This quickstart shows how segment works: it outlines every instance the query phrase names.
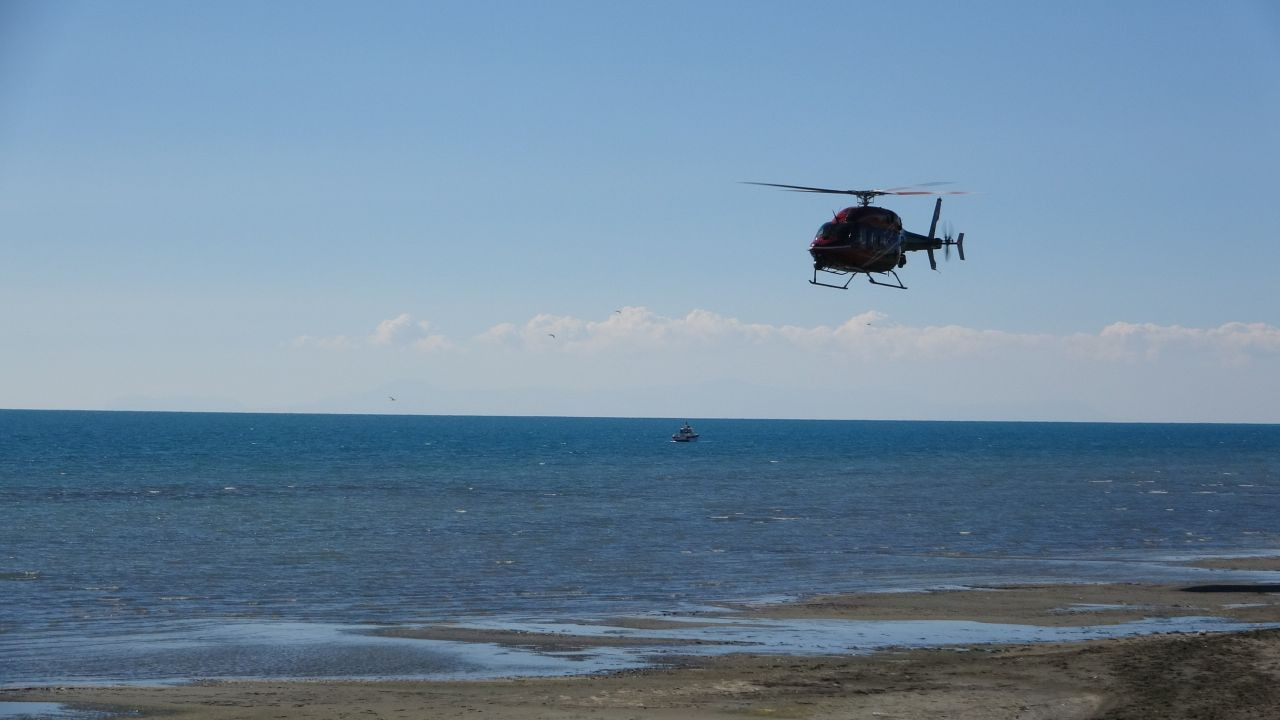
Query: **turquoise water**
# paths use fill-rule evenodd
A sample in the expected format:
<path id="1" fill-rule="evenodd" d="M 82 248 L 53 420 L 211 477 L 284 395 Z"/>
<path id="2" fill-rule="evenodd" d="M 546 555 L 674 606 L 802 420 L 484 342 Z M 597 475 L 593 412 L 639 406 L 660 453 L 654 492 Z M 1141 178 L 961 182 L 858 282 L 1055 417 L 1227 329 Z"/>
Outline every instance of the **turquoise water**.
<path id="1" fill-rule="evenodd" d="M 685 418 L 637 419 L 367 416 L 0 411 L 0 684 L 234 676 L 433 676 L 482 671 L 497 662 L 418 644 L 374 642 L 340 629 L 491 618 L 580 617 L 678 611 L 723 601 L 773 599 L 822 592 L 1024 582 L 1124 580 L 1189 581 L 1229 577 L 1185 567 L 1176 560 L 1215 555 L 1280 553 L 1280 426 L 723 420 L 688 418 L 703 437 L 688 445 L 668 440 Z"/>

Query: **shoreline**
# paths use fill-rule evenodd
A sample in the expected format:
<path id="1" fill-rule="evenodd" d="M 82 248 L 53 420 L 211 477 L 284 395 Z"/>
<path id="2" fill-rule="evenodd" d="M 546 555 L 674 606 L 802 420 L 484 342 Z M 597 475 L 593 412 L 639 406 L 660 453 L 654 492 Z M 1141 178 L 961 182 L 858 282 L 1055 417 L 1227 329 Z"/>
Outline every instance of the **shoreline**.
<path id="1" fill-rule="evenodd" d="M 112 709 L 139 717 L 266 718 L 456 717 L 468 714 L 502 720 L 592 718 L 866 717 L 1035 718 L 1146 717 L 1191 718 L 1212 710 L 1214 718 L 1266 717 L 1280 707 L 1280 628 L 1226 632 L 1180 631 L 1062 642 L 964 643 L 939 647 L 888 647 L 869 654 L 771 654 L 751 645 L 711 655 L 667 647 L 656 667 L 599 674 L 490 680 L 319 680 L 202 682 L 170 686 L 55 686 L 0 690 L 0 702 L 52 702 L 75 708 Z M 795 603 L 737 608 L 742 621 L 812 620 L 861 623 L 936 621 L 1058 628 L 1115 627 L 1140 619 L 1221 618 L 1247 623 L 1280 625 L 1280 586 L 1265 583 L 1249 586 L 1070 585 L 981 588 L 914 593 L 866 593 L 819 596 Z M 546 633 L 442 625 L 395 631 L 395 637 L 466 643 L 489 643 L 550 653 L 642 643 L 606 632 Z M 640 631 L 659 633 L 699 626 L 698 616 L 677 619 L 631 619 Z M 1280 557 L 1211 561 L 1252 570 L 1280 571 Z M 720 622 L 707 612 L 706 623 Z"/>
<path id="2" fill-rule="evenodd" d="M 1272 716 L 1279 704 L 1280 630 L 1213 635 L 1153 636 L 1050 645 L 1020 645 L 944 650 L 888 651 L 869 656 L 811 658 L 741 655 L 665 668 L 598 676 L 453 682 L 357 681 L 209 683 L 167 688 L 55 688 L 2 699 L 44 702 L 136 717 L 192 717 L 227 720 L 453 717 L 469 716 L 499 720 L 614 720 L 698 718 L 725 720 L 749 717 L 817 718 L 945 718 L 961 720 L 1136 718 L 1240 720 Z"/>

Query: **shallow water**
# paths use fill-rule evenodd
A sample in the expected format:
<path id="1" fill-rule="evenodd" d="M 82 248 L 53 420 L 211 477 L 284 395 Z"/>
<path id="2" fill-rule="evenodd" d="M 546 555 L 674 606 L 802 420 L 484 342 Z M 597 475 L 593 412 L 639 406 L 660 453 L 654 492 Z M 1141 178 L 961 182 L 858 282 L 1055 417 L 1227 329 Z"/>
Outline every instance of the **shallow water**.
<path id="1" fill-rule="evenodd" d="M 58 703 L 44 702 L 8 702 L 0 701 L 0 720 L 92 720 L 108 717 L 106 713 L 73 709 Z"/>

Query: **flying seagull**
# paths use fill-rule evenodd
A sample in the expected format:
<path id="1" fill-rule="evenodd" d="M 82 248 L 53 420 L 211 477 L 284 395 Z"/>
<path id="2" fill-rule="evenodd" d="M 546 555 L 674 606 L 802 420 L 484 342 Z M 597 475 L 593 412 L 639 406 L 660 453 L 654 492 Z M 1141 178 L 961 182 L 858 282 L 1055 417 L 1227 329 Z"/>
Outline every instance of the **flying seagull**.
<path id="1" fill-rule="evenodd" d="M 394 396 L 388 396 L 388 399 L 393 402 L 397 400 L 396 399 Z"/>
<path id="2" fill-rule="evenodd" d="M 549 337 L 554 338 L 556 337 L 555 334 L 551 333 L 547 333 Z"/>

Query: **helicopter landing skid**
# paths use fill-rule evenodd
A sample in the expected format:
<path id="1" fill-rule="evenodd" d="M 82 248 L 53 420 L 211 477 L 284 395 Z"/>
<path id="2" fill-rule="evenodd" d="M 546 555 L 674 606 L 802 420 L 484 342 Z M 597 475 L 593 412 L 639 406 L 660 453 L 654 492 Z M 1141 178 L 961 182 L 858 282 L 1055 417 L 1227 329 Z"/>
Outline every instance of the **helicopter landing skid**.
<path id="1" fill-rule="evenodd" d="M 889 283 L 877 281 L 872 274 L 868 274 L 868 279 L 872 284 L 899 289 L 907 289 L 898 276 L 896 271 L 891 270 L 884 273 L 883 274 L 887 276 L 892 275 L 896 283 Z"/>
<path id="2" fill-rule="evenodd" d="M 838 289 L 847 290 L 854 277 L 861 272 L 865 273 L 870 284 L 906 290 L 895 270 L 875 273 L 893 277 L 896 283 L 889 283 L 876 280 L 873 273 L 862 271 L 840 271 L 814 267 L 814 277 L 810 280 L 811 284 Z M 849 275 L 843 284 L 830 283 L 818 281 L 818 272 L 838 276 Z"/>

